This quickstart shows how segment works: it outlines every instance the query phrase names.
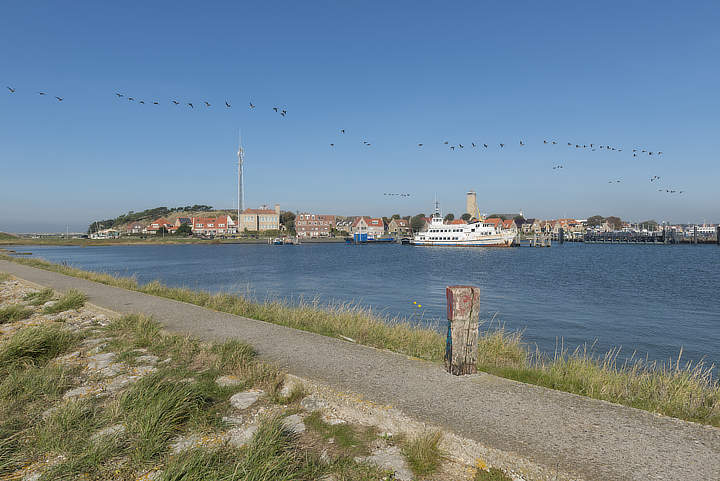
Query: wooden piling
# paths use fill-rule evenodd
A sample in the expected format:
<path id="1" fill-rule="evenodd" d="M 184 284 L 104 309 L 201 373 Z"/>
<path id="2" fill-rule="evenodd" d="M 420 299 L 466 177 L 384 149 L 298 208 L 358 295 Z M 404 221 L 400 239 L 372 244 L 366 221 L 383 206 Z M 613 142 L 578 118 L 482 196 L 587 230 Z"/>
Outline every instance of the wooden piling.
<path id="1" fill-rule="evenodd" d="M 720 225 L 719 225 L 717 226 L 716 227 L 716 244 L 720 246 Z"/>
<path id="2" fill-rule="evenodd" d="M 480 304 L 480 288 L 472 286 L 448 286 L 446 289 L 447 305 L 448 329 L 445 358 L 445 366 L 447 371 L 454 375 L 472 374 L 477 372 L 478 346 L 478 323 Z"/>

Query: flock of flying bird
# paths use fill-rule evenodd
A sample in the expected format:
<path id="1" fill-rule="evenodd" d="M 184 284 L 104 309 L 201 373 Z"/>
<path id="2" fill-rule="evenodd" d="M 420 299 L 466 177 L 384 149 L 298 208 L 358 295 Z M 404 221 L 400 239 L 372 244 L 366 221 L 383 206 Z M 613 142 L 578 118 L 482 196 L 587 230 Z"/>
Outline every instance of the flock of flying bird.
<path id="1" fill-rule="evenodd" d="M 600 150 L 605 151 L 623 152 L 624 149 L 608 145 L 586 144 L 575 144 L 567 141 L 567 146 L 577 149 L 588 149 L 592 151 Z M 643 154 L 661 156 L 663 151 L 651 151 L 640 148 L 632 148 L 633 157 Z M 488 149 L 493 144 L 471 141 L 468 145 L 473 149 Z M 452 144 L 447 140 L 442 143 L 448 146 L 449 150 L 466 149 L 462 143 Z M 657 191 L 673 194 L 682 194 L 686 191 L 669 188 L 661 188 Z M 286 108 L 275 106 L 271 109 L 284 118 L 288 112 Z M 118 99 L 126 99 L 131 102 L 136 102 L 136 97 L 128 96 L 119 92 L 114 93 Z M 409 193 L 384 193 L 385 196 L 410 197 Z M 558 140 L 543 140 L 543 145 L 558 145 Z M 185 106 L 191 109 L 195 109 L 195 103 L 186 101 Z M 364 146 L 369 147 L 373 145 L 364 138 L 360 140 Z M 207 108 L 211 108 L 212 104 L 204 99 L 201 104 Z M 650 182 L 660 181 L 660 176 L 655 175 L 650 178 Z M 226 109 L 232 108 L 230 101 L 225 99 L 224 104 Z M 17 93 L 15 88 L 6 86 L 11 95 Z M 171 99 L 170 103 L 177 106 L 182 103 L 176 99 Z M 248 107 L 251 111 L 257 107 L 250 100 Z M 553 165 L 552 170 L 564 169 L 563 165 Z M 621 179 L 608 180 L 609 184 L 620 183 Z M 523 147 L 527 146 L 526 141 L 520 140 L 518 146 Z M 53 96 L 58 102 L 62 102 L 65 98 L 58 96 Z M 499 149 L 504 149 L 507 143 L 498 143 Z M 161 104 L 157 99 L 148 103 L 155 105 Z M 37 95 L 46 96 L 48 92 L 38 91 Z M 137 104 L 147 104 L 144 100 L 137 99 Z M 345 136 L 346 129 L 340 129 L 339 134 Z M 418 148 L 424 147 L 425 143 L 417 143 Z M 331 148 L 335 148 L 335 143 L 330 143 Z"/>

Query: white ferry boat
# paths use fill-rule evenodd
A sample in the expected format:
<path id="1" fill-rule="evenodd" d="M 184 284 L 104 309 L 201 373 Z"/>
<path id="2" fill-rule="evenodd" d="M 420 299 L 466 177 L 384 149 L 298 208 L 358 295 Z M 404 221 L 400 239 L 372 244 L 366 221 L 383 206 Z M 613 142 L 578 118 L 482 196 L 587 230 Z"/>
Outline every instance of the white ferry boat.
<path id="1" fill-rule="evenodd" d="M 494 246 L 503 247 L 511 246 L 517 234 L 512 231 L 499 229 L 493 224 L 476 221 L 465 225 L 451 224 L 445 224 L 439 210 L 438 203 L 427 231 L 416 233 L 410 243 L 417 246 L 453 246 L 486 247 Z"/>

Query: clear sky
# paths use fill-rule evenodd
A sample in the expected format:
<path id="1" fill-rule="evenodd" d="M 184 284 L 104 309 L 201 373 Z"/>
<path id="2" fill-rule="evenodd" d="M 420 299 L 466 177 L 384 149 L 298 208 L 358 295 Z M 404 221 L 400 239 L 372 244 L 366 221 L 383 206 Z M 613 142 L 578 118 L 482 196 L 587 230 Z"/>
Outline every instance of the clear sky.
<path id="1" fill-rule="evenodd" d="M 475 188 L 483 213 L 524 211 L 526 216 L 547 218 L 615 215 L 634 220 L 719 221 L 720 4 L 716 1 L 671 2 L 655 1 L 582 2 L 572 1 L 363 1 L 103 2 L 78 0 L 71 2 L 32 1 L 4 2 L 0 24 L 0 231 L 84 230 L 90 221 L 151 207 L 199 204 L 234 207 L 237 135 L 241 127 L 246 150 L 246 206 L 280 203 L 283 209 L 351 215 L 429 214 L 436 193 L 444 212 L 463 213 L 465 191 Z M 612 145 L 624 152 L 573 148 L 575 144 Z M 632 157 L 631 148 L 663 151 L 662 155 Z M 659 193 L 658 188 L 685 190 L 684 194 Z M 411 197 L 386 197 L 385 192 L 410 193 Z M 273 106 L 288 109 L 286 118 L 272 110 Z M 472 141 L 491 147 L 472 149 Z M 115 91 L 137 99 L 116 98 Z"/>

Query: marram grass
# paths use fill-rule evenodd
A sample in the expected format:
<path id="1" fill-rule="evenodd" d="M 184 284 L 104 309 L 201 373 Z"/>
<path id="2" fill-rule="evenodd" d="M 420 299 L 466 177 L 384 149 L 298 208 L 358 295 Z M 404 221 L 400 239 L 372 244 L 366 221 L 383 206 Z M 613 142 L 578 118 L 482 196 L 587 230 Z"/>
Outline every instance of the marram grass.
<path id="1" fill-rule="evenodd" d="M 691 421 L 720 426 L 720 383 L 713 376 L 715 366 L 676 360 L 665 362 L 648 362 L 641 359 L 619 362 L 619 351 L 611 351 L 599 357 L 585 347 L 570 352 L 563 349 L 551 356 L 531 351 L 523 341 L 521 332 L 509 332 L 501 327 L 487 329 L 480 333 L 478 368 L 483 371 L 520 381 L 587 396 Z M 142 285 L 133 278 L 91 272 L 30 258 L 16 258 L 0 254 L 2 259 L 114 286 L 189 303 L 208 308 L 329 336 L 350 338 L 358 343 L 432 361 L 442 361 L 445 348 L 445 337 L 438 331 L 417 327 L 399 319 L 386 319 L 371 310 L 351 304 L 339 304 L 323 308 L 318 301 L 302 301 L 292 306 L 277 300 L 255 302 L 241 296 L 222 293 L 218 294 L 166 286 L 156 281 Z"/>

